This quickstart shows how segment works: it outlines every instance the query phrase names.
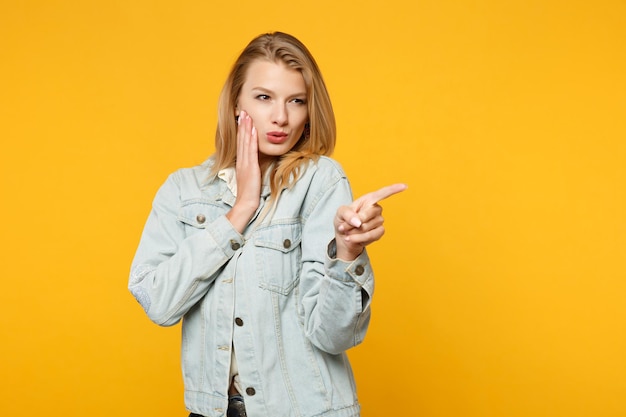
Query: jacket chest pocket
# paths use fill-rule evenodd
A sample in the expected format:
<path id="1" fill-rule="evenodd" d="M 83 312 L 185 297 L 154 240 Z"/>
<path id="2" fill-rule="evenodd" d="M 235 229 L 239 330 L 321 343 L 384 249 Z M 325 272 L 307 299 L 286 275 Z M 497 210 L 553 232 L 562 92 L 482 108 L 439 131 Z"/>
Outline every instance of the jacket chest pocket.
<path id="1" fill-rule="evenodd" d="M 178 220 L 184 224 L 185 230 L 187 236 L 196 233 L 205 228 L 218 217 L 222 214 L 223 210 L 220 205 L 213 203 L 215 202 L 193 200 L 188 202 L 183 202 L 179 210 L 178 216 Z"/>
<path id="2" fill-rule="evenodd" d="M 301 268 L 301 232 L 302 228 L 300 222 L 283 224 L 274 224 L 257 230 L 253 239 L 255 247 L 255 256 L 260 287 L 284 295 L 288 295 L 294 287 L 298 279 Z"/>

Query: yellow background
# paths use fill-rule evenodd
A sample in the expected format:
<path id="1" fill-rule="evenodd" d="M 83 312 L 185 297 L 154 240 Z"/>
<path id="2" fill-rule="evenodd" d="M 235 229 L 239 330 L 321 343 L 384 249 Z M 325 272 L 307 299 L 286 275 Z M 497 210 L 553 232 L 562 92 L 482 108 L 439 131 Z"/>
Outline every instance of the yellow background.
<path id="1" fill-rule="evenodd" d="M 261 32 L 283 29 L 308 44 L 323 70 L 336 110 L 340 135 L 335 157 L 343 164 L 358 195 L 395 181 L 408 182 L 409 190 L 384 202 L 388 234 L 371 248 L 378 280 L 373 319 L 366 343 L 351 352 L 365 417 L 396 415 L 437 417 L 626 416 L 626 4 L 623 0 L 415 1 L 308 2 L 106 1 L 3 1 L 0 7 L 0 85 L 2 288 L 0 295 L 1 415 L 92 416 L 184 416 L 179 365 L 179 327 L 160 328 L 150 323 L 126 289 L 129 266 L 154 194 L 170 171 L 199 163 L 212 152 L 217 96 L 232 61 L 247 42 Z"/>

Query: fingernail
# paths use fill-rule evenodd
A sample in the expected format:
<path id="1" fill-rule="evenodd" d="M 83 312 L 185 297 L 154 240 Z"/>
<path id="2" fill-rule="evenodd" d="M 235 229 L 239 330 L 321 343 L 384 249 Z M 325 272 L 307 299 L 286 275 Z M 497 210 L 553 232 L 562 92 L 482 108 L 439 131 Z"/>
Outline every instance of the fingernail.
<path id="1" fill-rule="evenodd" d="M 251 131 L 252 135 L 254 135 L 256 134 L 256 129 L 254 125 L 252 128 L 252 133 Z"/>
<path id="2" fill-rule="evenodd" d="M 338 230 L 339 232 L 343 232 L 345 230 L 345 226 L 343 224 L 338 226 Z"/>
<path id="3" fill-rule="evenodd" d="M 361 220 L 356 217 L 354 217 L 350 219 L 350 224 L 357 228 L 361 226 Z"/>

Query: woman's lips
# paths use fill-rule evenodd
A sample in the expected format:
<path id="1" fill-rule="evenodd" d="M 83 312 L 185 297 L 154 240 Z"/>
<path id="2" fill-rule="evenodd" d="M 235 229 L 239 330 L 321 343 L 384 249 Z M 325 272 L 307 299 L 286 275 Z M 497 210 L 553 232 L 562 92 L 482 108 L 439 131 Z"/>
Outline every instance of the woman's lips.
<path id="1" fill-rule="evenodd" d="M 273 131 L 274 132 L 269 132 L 266 134 L 267 140 L 271 143 L 276 144 L 280 144 L 284 142 L 288 138 L 288 134 L 287 134 L 283 132 Z"/>

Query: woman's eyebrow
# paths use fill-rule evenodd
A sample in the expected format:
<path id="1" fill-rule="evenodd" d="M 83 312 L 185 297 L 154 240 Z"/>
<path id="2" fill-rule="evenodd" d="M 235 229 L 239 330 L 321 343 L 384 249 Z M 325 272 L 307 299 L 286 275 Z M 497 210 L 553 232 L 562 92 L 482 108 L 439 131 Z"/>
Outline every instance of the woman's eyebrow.
<path id="1" fill-rule="evenodd" d="M 265 87 L 259 86 L 255 87 L 252 87 L 250 91 L 266 93 L 274 94 L 276 93 L 272 90 Z M 306 98 L 306 91 L 300 91 L 302 92 L 297 92 L 289 95 L 289 97 L 294 97 L 305 96 Z"/>

